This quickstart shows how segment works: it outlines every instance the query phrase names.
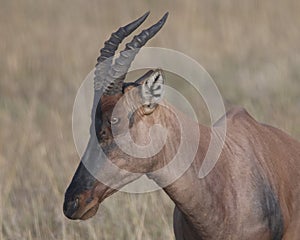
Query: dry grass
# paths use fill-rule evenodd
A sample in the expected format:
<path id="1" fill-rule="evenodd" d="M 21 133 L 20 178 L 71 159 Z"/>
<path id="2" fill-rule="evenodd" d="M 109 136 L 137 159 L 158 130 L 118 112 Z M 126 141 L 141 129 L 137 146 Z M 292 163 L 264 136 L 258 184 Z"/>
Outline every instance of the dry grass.
<path id="1" fill-rule="evenodd" d="M 95 218 L 85 222 L 71 222 L 64 217 L 62 211 L 63 193 L 79 161 L 73 142 L 71 128 L 71 115 L 73 101 L 78 87 L 95 62 L 100 46 L 112 30 L 140 15 L 147 10 L 153 10 L 148 25 L 168 10 L 170 14 L 168 22 L 163 30 L 148 46 L 157 46 L 175 49 L 183 52 L 199 61 L 213 76 L 228 104 L 243 105 L 258 119 L 284 129 L 296 138 L 300 139 L 300 47 L 300 23 L 298 17 L 300 9 L 300 2 L 296 0 L 281 1 L 277 0 L 253 1 L 191 1 L 140 1 L 136 0 L 114 1 L 82 1 L 78 0 L 58 1 L 47 0 L 43 1 L 0 0 L 0 17 L 1 40 L 0 45 L 0 194 L 0 239 L 172 239 L 172 211 L 173 205 L 163 192 L 139 195 L 119 193 L 106 200 Z"/>

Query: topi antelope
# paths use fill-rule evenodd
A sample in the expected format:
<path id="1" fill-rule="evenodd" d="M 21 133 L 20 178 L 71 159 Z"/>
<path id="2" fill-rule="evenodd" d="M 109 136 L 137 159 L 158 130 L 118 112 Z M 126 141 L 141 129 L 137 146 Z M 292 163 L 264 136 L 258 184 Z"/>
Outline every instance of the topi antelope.
<path id="1" fill-rule="evenodd" d="M 174 229 L 176 239 L 196 240 L 203 239 L 253 239 L 292 240 L 299 239 L 300 231 L 300 174 L 300 143 L 279 129 L 257 122 L 243 108 L 234 108 L 223 117 L 227 122 L 227 132 L 225 142 L 216 167 L 203 179 L 197 177 L 211 137 L 212 129 L 182 116 L 191 128 L 188 133 L 190 137 L 185 144 L 190 145 L 189 141 L 193 141 L 193 129 L 199 128 L 201 134 L 196 154 L 190 166 L 177 180 L 166 186 L 163 185 L 174 174 L 170 168 L 160 174 L 155 171 L 164 167 L 173 159 L 180 142 L 180 129 L 174 114 L 181 114 L 174 107 L 161 104 L 164 85 L 163 71 L 159 69 L 149 71 L 139 79 L 131 83 L 124 83 L 125 76 L 138 50 L 161 29 L 167 18 L 167 14 L 157 23 L 133 38 L 113 63 L 112 59 L 120 43 L 144 22 L 149 13 L 116 31 L 105 44 L 97 61 L 94 82 L 94 97 L 91 117 L 90 138 L 84 154 L 65 195 L 63 210 L 67 218 L 85 220 L 95 215 L 101 202 L 127 184 L 145 175 L 160 185 L 176 205 L 174 212 Z M 129 128 L 131 136 L 137 144 L 144 145 L 149 142 L 149 129 L 156 123 L 161 124 L 168 131 L 164 145 L 158 153 L 147 158 L 132 156 L 121 150 L 115 140 Z M 107 173 L 108 161 L 119 167 L 113 172 Z M 95 173 L 90 173 L 84 163 L 95 164 Z M 97 180 L 96 175 L 109 182 L 109 186 Z M 121 104 L 120 108 L 113 110 L 117 104 Z"/>

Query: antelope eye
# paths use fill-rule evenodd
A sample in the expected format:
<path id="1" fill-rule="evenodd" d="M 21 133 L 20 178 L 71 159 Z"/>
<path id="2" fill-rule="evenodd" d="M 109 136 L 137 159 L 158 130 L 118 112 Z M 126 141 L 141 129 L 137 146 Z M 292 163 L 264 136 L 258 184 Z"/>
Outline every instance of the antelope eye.
<path id="1" fill-rule="evenodd" d="M 112 117 L 110 123 L 113 125 L 117 124 L 118 122 L 119 124 L 120 119 L 116 117 Z"/>

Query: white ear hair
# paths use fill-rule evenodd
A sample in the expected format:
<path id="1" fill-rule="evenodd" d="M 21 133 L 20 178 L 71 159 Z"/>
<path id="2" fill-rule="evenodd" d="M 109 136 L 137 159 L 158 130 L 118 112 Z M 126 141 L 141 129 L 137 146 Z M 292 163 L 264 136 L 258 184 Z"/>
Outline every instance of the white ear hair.
<path id="1" fill-rule="evenodd" d="M 156 69 L 144 82 L 142 86 L 141 93 L 143 101 L 143 105 L 152 108 L 158 104 L 158 102 L 162 99 L 164 91 L 164 77 L 161 69 Z"/>

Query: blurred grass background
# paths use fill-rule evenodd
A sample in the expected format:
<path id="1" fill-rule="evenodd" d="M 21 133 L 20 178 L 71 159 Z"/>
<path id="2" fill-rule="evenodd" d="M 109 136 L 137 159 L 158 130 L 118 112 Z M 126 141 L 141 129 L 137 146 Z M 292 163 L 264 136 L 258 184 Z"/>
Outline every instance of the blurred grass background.
<path id="1" fill-rule="evenodd" d="M 215 80 L 228 106 L 235 105 L 243 105 L 256 119 L 279 127 L 300 140 L 300 23 L 299 18 L 300 2 L 296 0 L 281 1 L 277 0 L 250 1 L 180 0 L 151 1 L 129 0 L 118 1 L 110 0 L 70 1 L 0 0 L 0 27 L 1 31 L 0 52 L 0 212 L 0 239 L 173 239 L 172 220 L 173 204 L 163 192 L 158 192 L 140 195 L 118 193 L 105 201 L 98 213 L 93 219 L 83 222 L 68 221 L 62 214 L 63 194 L 77 166 L 79 159 L 72 139 L 71 116 L 73 103 L 77 90 L 85 76 L 92 68 L 104 41 L 112 31 L 136 18 L 148 10 L 152 12 L 145 26 L 152 24 L 166 11 L 171 12 L 168 21 L 164 28 L 147 46 L 157 46 L 178 50 L 192 57 L 205 67 Z"/>

